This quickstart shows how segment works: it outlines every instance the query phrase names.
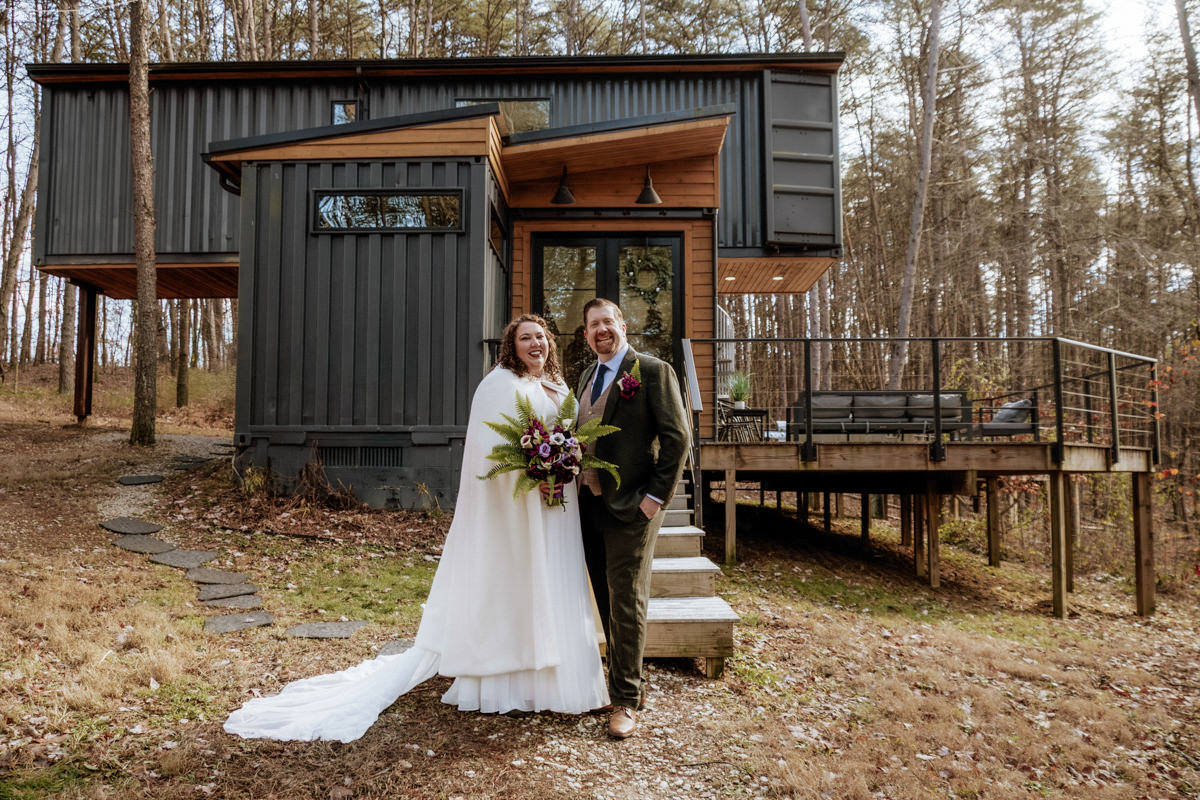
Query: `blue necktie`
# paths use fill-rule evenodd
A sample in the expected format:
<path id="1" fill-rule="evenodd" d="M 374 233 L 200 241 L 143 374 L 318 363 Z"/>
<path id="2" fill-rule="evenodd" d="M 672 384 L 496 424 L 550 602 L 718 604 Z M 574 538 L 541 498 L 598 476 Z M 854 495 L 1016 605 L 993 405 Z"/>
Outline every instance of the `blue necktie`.
<path id="1" fill-rule="evenodd" d="M 603 391 L 604 375 L 608 368 L 604 364 L 600 364 L 596 372 L 591 390 L 590 403 L 594 405 L 596 403 Z"/>

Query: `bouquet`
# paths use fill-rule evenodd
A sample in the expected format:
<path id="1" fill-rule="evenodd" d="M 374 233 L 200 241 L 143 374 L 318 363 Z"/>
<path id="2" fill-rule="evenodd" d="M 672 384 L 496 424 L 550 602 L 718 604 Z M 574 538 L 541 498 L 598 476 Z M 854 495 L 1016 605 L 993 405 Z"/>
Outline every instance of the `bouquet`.
<path id="1" fill-rule="evenodd" d="M 578 427 L 575 422 L 578 404 L 573 392 L 569 393 L 556 416 L 546 422 L 537 416 L 529 399 L 518 392 L 516 398 L 517 418 L 501 413 L 504 422 L 486 421 L 487 425 L 501 435 L 505 441 L 494 447 L 487 459 L 497 462 L 481 479 L 490 479 L 511 471 L 520 471 L 514 490 L 514 499 L 546 482 L 552 485 L 551 495 L 546 502 L 551 507 L 564 505 L 564 486 L 586 468 L 601 469 L 611 474 L 619 485 L 619 476 L 615 465 L 587 453 L 588 446 L 604 435 L 618 431 L 617 427 L 603 424 L 598 417 Z"/>

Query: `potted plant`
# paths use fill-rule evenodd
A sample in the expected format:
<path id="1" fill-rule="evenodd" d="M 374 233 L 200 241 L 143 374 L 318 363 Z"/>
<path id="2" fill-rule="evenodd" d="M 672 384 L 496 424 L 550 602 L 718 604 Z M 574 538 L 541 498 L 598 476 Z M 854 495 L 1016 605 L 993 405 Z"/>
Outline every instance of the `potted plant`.
<path id="1" fill-rule="evenodd" d="M 733 373 L 730 377 L 728 386 L 730 399 L 735 409 L 744 409 L 750 394 L 751 389 L 750 374 L 738 371 Z"/>

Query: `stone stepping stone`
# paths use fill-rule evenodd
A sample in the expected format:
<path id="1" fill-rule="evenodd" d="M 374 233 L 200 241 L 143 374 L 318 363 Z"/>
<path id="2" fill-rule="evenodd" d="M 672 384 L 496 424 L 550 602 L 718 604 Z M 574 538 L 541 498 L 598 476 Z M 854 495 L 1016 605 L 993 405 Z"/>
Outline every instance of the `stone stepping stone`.
<path id="1" fill-rule="evenodd" d="M 241 609 L 249 609 L 260 608 L 262 605 L 262 599 L 257 595 L 252 594 L 250 595 L 243 595 L 206 601 L 202 604 L 211 607 Z"/>
<path id="2" fill-rule="evenodd" d="M 336 622 L 318 622 L 301 624 L 285 630 L 285 636 L 307 638 L 349 638 L 356 630 L 370 623 L 366 621 L 340 621 Z"/>
<path id="3" fill-rule="evenodd" d="M 99 523 L 101 527 L 115 534 L 128 535 L 146 535 L 155 533 L 163 529 L 164 526 L 128 517 L 120 517 L 108 520 Z"/>
<path id="4" fill-rule="evenodd" d="M 210 568 L 198 566 L 188 569 L 185 577 L 194 582 L 204 584 L 237 584 L 249 581 L 249 577 L 240 573 Z"/>
<path id="5" fill-rule="evenodd" d="M 387 643 L 378 651 L 378 656 L 385 656 L 398 655 L 404 653 L 414 645 L 415 641 L 412 639 L 399 639 Z"/>
<path id="6" fill-rule="evenodd" d="M 152 537 L 140 535 L 127 535 L 115 540 L 114 544 L 121 548 L 132 552 L 144 554 L 158 554 L 168 552 L 176 549 L 175 545 Z"/>
<path id="7" fill-rule="evenodd" d="M 203 601 L 222 599 L 242 595 L 256 594 L 259 587 L 249 583 L 240 583 L 236 584 L 207 584 L 199 587 L 198 600 Z"/>
<path id="8" fill-rule="evenodd" d="M 163 475 L 149 474 L 144 475 L 129 475 L 118 478 L 117 482 L 122 485 L 128 486 L 132 486 L 157 483 L 164 480 Z"/>
<path id="9" fill-rule="evenodd" d="M 151 556 L 150 561 L 155 563 L 183 569 L 189 569 L 197 567 L 216 558 L 218 554 L 212 551 L 200 551 L 180 549 L 174 550 Z"/>
<path id="10" fill-rule="evenodd" d="M 259 611 L 248 612 L 209 618 L 205 621 L 204 630 L 209 633 L 228 633 L 271 624 L 275 619 L 270 613 Z"/>

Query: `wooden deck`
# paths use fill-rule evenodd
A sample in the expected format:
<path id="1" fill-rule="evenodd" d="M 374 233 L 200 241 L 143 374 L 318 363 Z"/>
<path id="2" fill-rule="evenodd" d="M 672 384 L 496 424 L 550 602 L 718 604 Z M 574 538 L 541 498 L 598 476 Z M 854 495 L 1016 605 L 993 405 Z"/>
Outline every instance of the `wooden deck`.
<path id="1" fill-rule="evenodd" d="M 825 527 L 829 527 L 828 494 L 853 492 L 864 496 L 861 535 L 864 547 L 869 546 L 869 521 L 865 499 L 868 494 L 901 495 L 902 545 L 912 545 L 915 573 L 935 588 L 940 587 L 938 532 L 944 495 L 981 493 L 987 498 L 989 564 L 999 565 L 999 521 L 994 507 L 998 482 L 1005 475 L 1045 475 L 1049 485 L 1053 614 L 1064 618 L 1068 612 L 1068 596 L 1073 588 L 1073 551 L 1078 516 L 1068 476 L 1074 473 L 1127 473 L 1131 477 L 1134 509 L 1133 518 L 1137 614 L 1146 615 L 1153 613 L 1155 592 L 1150 476 L 1154 468 L 1151 449 L 1118 448 L 1115 459 L 1112 447 L 1081 443 L 1064 443 L 1060 459 L 1054 442 L 945 442 L 944 458 L 934 461 L 928 441 L 852 441 L 818 440 L 814 456 L 805 461 L 802 443 L 766 443 L 700 442 L 698 465 L 705 485 L 716 481 L 732 487 L 738 480 L 754 482 L 765 488 L 825 493 Z M 734 492 L 725 492 L 725 563 L 736 560 L 736 506 Z"/>

